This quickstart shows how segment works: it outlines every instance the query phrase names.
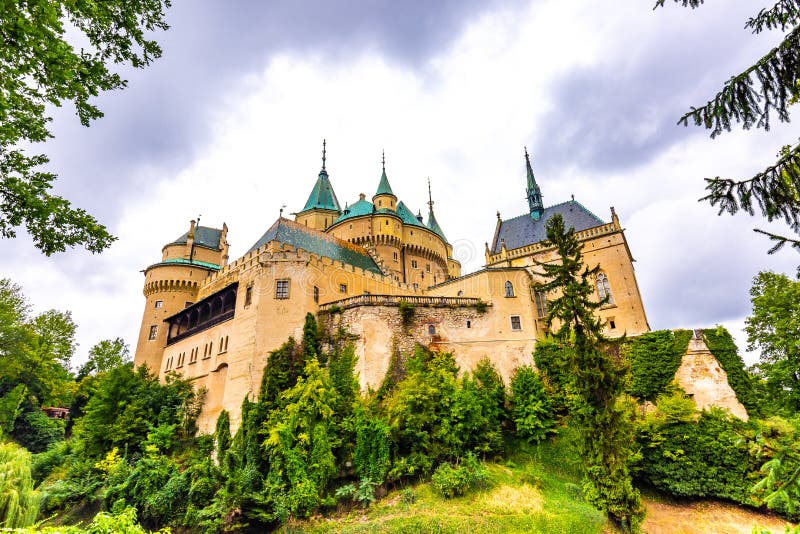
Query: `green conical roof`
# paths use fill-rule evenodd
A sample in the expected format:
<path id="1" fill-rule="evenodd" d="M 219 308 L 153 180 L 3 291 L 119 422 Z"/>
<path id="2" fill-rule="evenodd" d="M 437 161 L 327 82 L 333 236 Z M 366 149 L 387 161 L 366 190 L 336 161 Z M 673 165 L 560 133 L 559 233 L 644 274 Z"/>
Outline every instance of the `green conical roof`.
<path id="1" fill-rule="evenodd" d="M 382 159 L 382 173 L 378 188 L 374 196 L 383 195 L 391 195 L 396 197 L 393 192 L 390 185 L 386 174 L 385 165 L 385 155 Z"/>
<path id="2" fill-rule="evenodd" d="M 314 186 L 302 211 L 314 209 L 324 209 L 337 211 L 341 211 L 340 206 L 325 169 L 323 168 L 318 177 Z"/>
<path id="3" fill-rule="evenodd" d="M 416 226 L 421 227 L 425 227 L 417 218 L 409 208 L 401 201 L 397 205 L 396 213 L 399 215 L 404 224 Z"/>
<path id="4" fill-rule="evenodd" d="M 436 220 L 432 207 L 429 211 L 428 219 L 427 224 L 428 229 L 429 229 L 441 237 L 446 243 L 448 242 L 441 228 Z"/>

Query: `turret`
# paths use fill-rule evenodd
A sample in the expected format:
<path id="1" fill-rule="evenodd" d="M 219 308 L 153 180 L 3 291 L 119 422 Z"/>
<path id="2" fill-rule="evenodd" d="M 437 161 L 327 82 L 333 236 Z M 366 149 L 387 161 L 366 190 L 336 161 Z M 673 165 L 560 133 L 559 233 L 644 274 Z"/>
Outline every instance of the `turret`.
<path id="1" fill-rule="evenodd" d="M 323 139 L 322 167 L 312 190 L 302 211 L 296 213 L 295 222 L 321 231 L 328 228 L 341 214 L 341 210 L 326 169 L 326 141 Z"/>
<path id="2" fill-rule="evenodd" d="M 385 152 L 382 156 L 382 173 L 377 191 L 373 197 L 372 201 L 377 210 L 384 209 L 388 209 L 392 211 L 396 211 L 397 199 L 392 190 L 387 177 L 385 165 Z"/>
<path id="3" fill-rule="evenodd" d="M 429 209 L 428 220 L 426 226 L 440 237 L 441 237 L 444 242 L 447 243 L 447 239 L 444 234 L 436 219 L 434 214 L 432 197 L 431 190 L 430 179 L 428 179 L 429 199 L 428 206 L 429 204 Z"/>
<path id="4" fill-rule="evenodd" d="M 177 239 L 162 248 L 162 260 L 144 269 L 145 279 L 143 293 L 146 299 L 134 361 L 135 366 L 147 365 L 153 373 L 157 373 L 162 370 L 162 358 L 167 339 L 166 318 L 177 313 L 197 300 L 198 289 L 203 280 L 211 274 L 220 270 L 227 262 L 228 249 L 226 224 L 220 229 L 198 226 L 197 221 L 192 220 L 188 231 Z"/>
<path id="5" fill-rule="evenodd" d="M 532 169 L 527 149 L 525 147 L 525 155 L 527 178 L 526 196 L 529 206 L 530 215 L 535 220 L 540 219 L 543 214 L 544 210 L 540 188 L 536 182 Z"/>

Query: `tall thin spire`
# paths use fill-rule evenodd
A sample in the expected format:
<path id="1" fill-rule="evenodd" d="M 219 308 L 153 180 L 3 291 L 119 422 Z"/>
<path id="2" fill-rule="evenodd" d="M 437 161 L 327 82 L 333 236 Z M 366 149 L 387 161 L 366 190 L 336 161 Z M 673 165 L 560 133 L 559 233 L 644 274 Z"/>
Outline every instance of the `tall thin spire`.
<path id="1" fill-rule="evenodd" d="M 429 203 L 428 201 L 429 208 L 432 213 L 433 209 L 433 205 L 431 189 L 431 184 L 429 176 L 427 179 L 428 183 L 429 197 Z"/>
<path id="2" fill-rule="evenodd" d="M 323 143 L 322 162 L 322 171 L 326 171 L 326 141 L 327 140 L 323 139 Z"/>
<path id="3" fill-rule="evenodd" d="M 385 150 L 382 150 L 382 170 L 385 174 Z"/>
<path id="4" fill-rule="evenodd" d="M 396 198 L 389 183 L 388 178 L 386 173 L 385 158 L 385 150 L 382 150 L 382 173 L 377 190 L 373 199 L 381 195 L 389 195 Z"/>
<path id="5" fill-rule="evenodd" d="M 538 220 L 543 214 L 544 209 L 542 201 L 542 197 L 540 189 L 536 181 L 533 173 L 527 148 L 525 146 L 525 157 L 527 177 L 526 197 L 528 201 L 531 218 Z"/>
<path id="6" fill-rule="evenodd" d="M 432 199 L 431 186 L 430 179 L 428 176 L 428 181 L 429 199 L 428 203 L 429 209 L 428 220 L 426 226 L 432 231 L 441 237 L 447 243 L 447 239 L 444 234 L 435 217 L 433 207 L 434 202 Z"/>

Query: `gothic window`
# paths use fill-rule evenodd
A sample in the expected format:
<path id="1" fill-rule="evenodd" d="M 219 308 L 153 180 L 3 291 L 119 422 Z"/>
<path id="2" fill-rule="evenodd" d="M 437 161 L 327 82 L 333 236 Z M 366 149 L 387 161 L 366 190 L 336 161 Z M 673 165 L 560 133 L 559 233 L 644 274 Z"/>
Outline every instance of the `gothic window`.
<path id="1" fill-rule="evenodd" d="M 277 280 L 276 284 L 275 299 L 289 299 L 289 280 Z"/>
<path id="2" fill-rule="evenodd" d="M 506 281 L 505 284 L 505 297 L 515 297 L 513 285 L 510 281 Z"/>
<path id="3" fill-rule="evenodd" d="M 522 329 L 520 316 L 515 315 L 510 317 L 511 323 L 511 327 L 512 331 L 521 331 Z"/>
<path id="4" fill-rule="evenodd" d="M 547 300 L 546 293 L 542 291 L 539 291 L 534 294 L 536 307 L 538 317 L 546 317 L 548 313 Z"/>
<path id="5" fill-rule="evenodd" d="M 156 338 L 158 327 L 157 325 L 151 325 L 150 328 L 149 333 L 148 340 L 155 340 Z"/>
<path id="6" fill-rule="evenodd" d="M 457 294 L 458 298 L 459 297 L 463 296 L 464 293 L 463 290 L 459 290 Z"/>
<path id="7" fill-rule="evenodd" d="M 597 290 L 600 301 L 604 301 L 608 304 L 612 304 L 614 303 L 612 294 L 610 288 L 608 277 L 603 273 L 597 274 L 596 282 Z"/>

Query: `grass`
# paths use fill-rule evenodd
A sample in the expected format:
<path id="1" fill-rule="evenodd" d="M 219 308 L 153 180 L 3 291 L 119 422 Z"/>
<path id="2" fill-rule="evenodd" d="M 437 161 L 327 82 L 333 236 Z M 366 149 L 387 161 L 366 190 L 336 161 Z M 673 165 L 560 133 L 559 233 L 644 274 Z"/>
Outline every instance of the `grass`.
<path id="1" fill-rule="evenodd" d="M 412 487 L 414 503 L 402 498 L 403 492 L 408 496 L 408 490 L 395 490 L 366 510 L 355 510 L 332 517 L 291 522 L 283 528 L 282 532 L 401 533 L 439 532 L 446 533 L 488 532 L 509 533 L 519 532 L 564 533 L 601 533 L 607 526 L 605 516 L 583 501 L 579 486 L 580 478 L 577 460 L 570 436 L 566 435 L 537 446 L 517 442 L 509 444 L 510 455 L 501 463 L 487 463 L 488 479 L 485 487 L 477 489 L 462 497 L 445 499 L 435 494 L 429 483 L 421 483 Z"/>

